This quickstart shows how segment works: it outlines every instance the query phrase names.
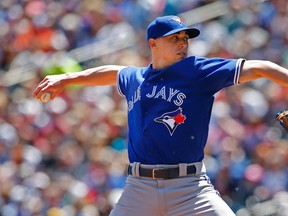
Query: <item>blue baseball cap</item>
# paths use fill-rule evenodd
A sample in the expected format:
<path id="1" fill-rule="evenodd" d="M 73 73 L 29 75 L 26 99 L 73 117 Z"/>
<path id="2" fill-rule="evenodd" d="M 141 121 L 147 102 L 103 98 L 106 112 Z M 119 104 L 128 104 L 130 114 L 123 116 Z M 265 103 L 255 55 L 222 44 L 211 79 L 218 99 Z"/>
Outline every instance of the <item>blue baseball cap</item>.
<path id="1" fill-rule="evenodd" d="M 167 36 L 181 31 L 186 31 L 189 37 L 189 38 L 193 38 L 197 37 L 200 33 L 199 29 L 193 28 L 188 28 L 181 18 L 177 16 L 163 16 L 157 18 L 153 21 L 150 24 L 147 29 L 147 41 L 151 38 L 155 39 L 163 36 Z"/>

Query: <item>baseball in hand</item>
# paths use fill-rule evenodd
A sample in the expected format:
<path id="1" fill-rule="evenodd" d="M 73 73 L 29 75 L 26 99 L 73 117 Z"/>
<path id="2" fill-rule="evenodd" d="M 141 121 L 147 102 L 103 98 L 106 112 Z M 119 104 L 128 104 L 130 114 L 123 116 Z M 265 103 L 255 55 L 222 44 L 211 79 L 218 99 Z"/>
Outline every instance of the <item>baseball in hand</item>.
<path id="1" fill-rule="evenodd" d="M 47 92 L 48 93 L 43 93 L 45 94 L 41 95 L 40 100 L 42 103 L 45 103 L 49 101 L 51 97 L 51 94 Z"/>

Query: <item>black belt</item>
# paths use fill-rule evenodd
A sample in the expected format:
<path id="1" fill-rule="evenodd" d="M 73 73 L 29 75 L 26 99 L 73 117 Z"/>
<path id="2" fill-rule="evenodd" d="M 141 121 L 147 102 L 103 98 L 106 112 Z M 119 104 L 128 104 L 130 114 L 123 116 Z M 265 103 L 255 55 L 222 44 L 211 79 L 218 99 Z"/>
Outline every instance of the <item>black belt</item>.
<path id="1" fill-rule="evenodd" d="M 160 168 L 162 167 L 156 168 L 147 168 L 139 167 L 139 175 L 142 177 L 149 177 L 155 179 L 171 179 L 180 177 L 179 174 L 179 167 L 171 168 Z M 187 175 L 194 174 L 196 174 L 196 169 L 195 165 L 188 165 L 187 168 Z M 132 167 L 130 164 L 128 167 L 128 175 L 132 175 Z"/>

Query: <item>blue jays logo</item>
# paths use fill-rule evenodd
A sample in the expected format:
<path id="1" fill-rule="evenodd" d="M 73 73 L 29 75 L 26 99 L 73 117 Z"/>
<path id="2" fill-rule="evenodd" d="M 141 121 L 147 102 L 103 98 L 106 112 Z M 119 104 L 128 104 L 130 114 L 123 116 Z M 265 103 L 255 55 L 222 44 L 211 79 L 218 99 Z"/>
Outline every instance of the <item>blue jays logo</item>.
<path id="1" fill-rule="evenodd" d="M 183 21 L 182 19 L 176 16 L 169 19 L 177 22 L 181 25 L 182 25 Z"/>
<path id="2" fill-rule="evenodd" d="M 186 116 L 182 114 L 182 108 L 178 108 L 177 110 L 170 112 L 165 113 L 161 116 L 153 120 L 156 122 L 161 123 L 165 125 L 169 131 L 171 136 L 172 136 L 174 132 L 178 126 L 179 124 L 183 124 L 186 119 Z"/>

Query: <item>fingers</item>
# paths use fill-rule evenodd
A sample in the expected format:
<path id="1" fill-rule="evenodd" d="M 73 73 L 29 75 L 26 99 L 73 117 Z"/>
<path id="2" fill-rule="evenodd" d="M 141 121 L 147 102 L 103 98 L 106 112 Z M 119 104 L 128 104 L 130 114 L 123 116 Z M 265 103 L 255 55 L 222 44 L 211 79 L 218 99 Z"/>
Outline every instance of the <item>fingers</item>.
<path id="1" fill-rule="evenodd" d="M 35 89 L 33 93 L 33 95 L 36 99 L 40 100 L 42 96 L 46 93 L 49 93 L 51 97 L 50 96 L 50 100 L 52 100 L 60 94 L 63 90 L 65 86 L 63 84 L 62 79 L 63 81 L 63 76 L 61 75 L 48 75 L 50 76 L 46 76 L 38 85 Z"/>
<path id="2" fill-rule="evenodd" d="M 41 83 L 43 84 L 39 83 L 37 87 L 35 89 L 33 93 L 33 96 L 38 99 L 42 96 L 41 95 L 45 93 L 45 91 L 47 84 L 45 83 Z"/>
<path id="3" fill-rule="evenodd" d="M 43 88 L 44 86 L 40 84 L 39 84 L 35 89 L 33 93 L 33 96 L 37 98 L 39 97 L 38 95 L 42 90 L 43 92 Z"/>
<path id="4" fill-rule="evenodd" d="M 49 93 L 51 95 L 51 99 L 52 99 L 56 96 L 53 97 L 53 92 L 51 88 L 52 87 L 50 83 L 49 85 L 49 78 L 47 77 L 45 77 L 38 85 L 35 89 L 33 93 L 33 95 L 36 99 L 40 100 L 42 96 L 46 93 Z"/>

